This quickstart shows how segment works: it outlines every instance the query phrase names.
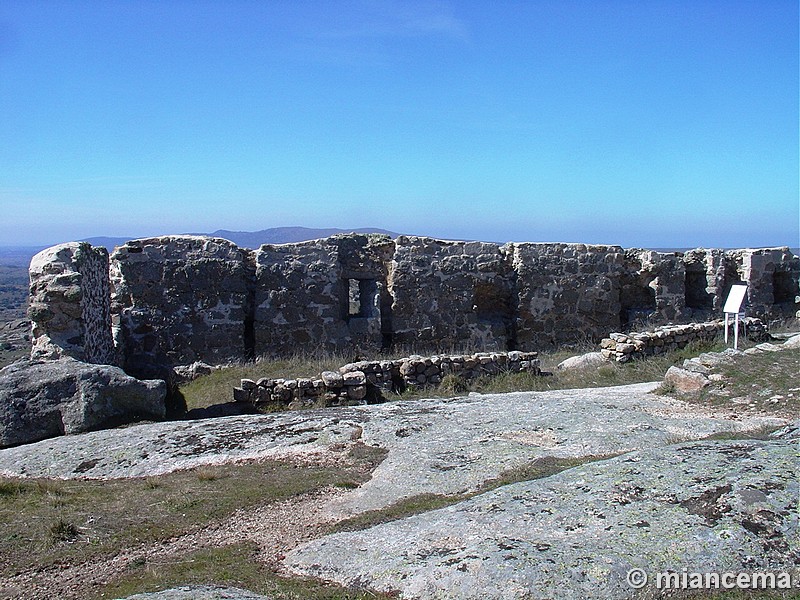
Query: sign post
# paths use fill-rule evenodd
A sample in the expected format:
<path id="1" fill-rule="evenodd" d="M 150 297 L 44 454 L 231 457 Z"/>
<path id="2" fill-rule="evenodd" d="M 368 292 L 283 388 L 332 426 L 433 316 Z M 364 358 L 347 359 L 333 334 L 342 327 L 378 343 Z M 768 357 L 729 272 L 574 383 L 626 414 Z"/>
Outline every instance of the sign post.
<path id="1" fill-rule="evenodd" d="M 742 284 L 734 284 L 731 288 L 723 309 L 725 322 L 724 321 L 725 331 L 724 338 L 726 345 L 728 341 L 728 335 L 729 319 L 730 315 L 734 315 L 734 349 L 738 349 L 739 319 L 741 312 L 741 307 L 747 290 L 747 286 Z"/>

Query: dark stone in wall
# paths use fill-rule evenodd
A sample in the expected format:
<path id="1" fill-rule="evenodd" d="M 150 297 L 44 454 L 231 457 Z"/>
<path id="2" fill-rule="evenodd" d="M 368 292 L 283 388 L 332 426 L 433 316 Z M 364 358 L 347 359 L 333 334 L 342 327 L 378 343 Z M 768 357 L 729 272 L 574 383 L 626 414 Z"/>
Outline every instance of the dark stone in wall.
<path id="1" fill-rule="evenodd" d="M 325 239 L 287 245 L 264 245 L 255 253 L 256 271 L 256 285 L 254 318 L 255 354 L 289 354 L 301 351 L 312 353 L 319 350 L 357 353 L 361 351 L 377 352 L 383 346 L 382 297 L 387 285 L 387 265 L 394 249 L 394 243 L 388 236 L 356 234 L 330 237 Z M 359 306 L 355 314 L 351 314 L 351 282 L 356 282 Z"/>
<path id="2" fill-rule="evenodd" d="M 518 297 L 516 324 L 517 345 L 521 349 L 545 348 L 588 341 L 595 342 L 608 332 L 620 329 L 619 317 L 621 309 L 619 283 L 626 268 L 624 250 L 617 246 L 595 246 L 579 244 L 511 244 Z"/>

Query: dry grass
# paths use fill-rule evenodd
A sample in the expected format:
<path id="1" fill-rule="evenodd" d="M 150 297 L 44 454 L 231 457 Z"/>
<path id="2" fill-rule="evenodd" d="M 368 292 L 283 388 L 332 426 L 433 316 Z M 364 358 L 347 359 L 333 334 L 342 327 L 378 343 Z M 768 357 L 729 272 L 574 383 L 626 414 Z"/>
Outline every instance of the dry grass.
<path id="1" fill-rule="evenodd" d="M 562 371 L 557 370 L 556 366 L 566 358 L 575 354 L 565 351 L 540 354 L 542 368 L 549 376 L 539 376 L 528 373 L 502 373 L 495 376 L 466 381 L 451 374 L 445 376 L 439 385 L 420 388 L 409 388 L 400 394 L 388 394 L 386 399 L 412 399 L 426 397 L 451 397 L 469 392 L 488 393 L 501 393 L 519 391 L 545 391 L 549 390 L 612 386 L 661 380 L 669 367 L 701 353 L 724 349 L 720 343 L 695 345 L 663 355 L 624 364 L 610 362 L 595 369 Z M 220 369 L 185 385 L 181 389 L 190 410 L 232 401 L 232 388 L 239 385 L 241 378 L 256 380 L 263 377 L 278 378 L 291 378 L 316 376 L 324 370 L 334 370 L 350 361 L 343 356 L 329 355 L 298 356 L 277 360 L 260 359 L 254 362 L 235 365 Z"/>
<path id="2" fill-rule="evenodd" d="M 379 449 L 359 445 L 357 452 L 349 452 L 337 466 L 301 466 L 273 461 L 265 461 L 205 467 L 154 477 L 105 481 L 83 480 L 44 480 L 0 479 L 0 576 L 7 577 L 21 572 L 104 560 L 125 548 L 172 539 L 223 520 L 238 510 L 283 500 L 330 486 L 350 488 L 362 484 L 385 454 Z M 173 583 L 194 582 L 229 584 L 234 581 L 256 591 L 280 592 L 282 583 L 252 557 L 253 549 L 241 546 L 198 550 L 197 554 L 176 556 L 168 564 L 131 566 L 121 577 L 93 593 L 111 590 L 129 593 L 166 587 Z M 295 590 L 286 598 L 325 597 L 359 597 L 354 595 L 342 595 L 342 589 L 333 588 L 321 596 L 313 585 L 308 594 L 302 594 L 303 585 L 289 581 L 288 587 Z"/>

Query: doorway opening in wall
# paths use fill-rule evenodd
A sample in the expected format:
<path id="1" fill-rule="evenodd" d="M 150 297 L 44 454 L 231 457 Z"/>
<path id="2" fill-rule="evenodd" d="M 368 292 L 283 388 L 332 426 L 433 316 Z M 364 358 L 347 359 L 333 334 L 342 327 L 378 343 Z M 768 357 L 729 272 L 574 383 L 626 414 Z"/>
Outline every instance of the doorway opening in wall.
<path id="1" fill-rule="evenodd" d="M 380 304 L 381 334 L 382 339 L 381 348 L 382 351 L 388 351 L 392 348 L 393 340 L 392 309 L 393 298 L 385 286 L 381 286 L 380 293 Z"/>
<path id="2" fill-rule="evenodd" d="M 656 311 L 656 292 L 654 286 L 655 276 L 649 273 L 644 273 L 633 275 L 623 275 L 620 280 L 620 326 L 624 329 L 631 329 L 645 324 Z"/>
<path id="3" fill-rule="evenodd" d="M 798 289 L 798 275 L 794 274 L 790 271 L 775 271 L 773 274 L 773 304 L 779 304 L 794 303 L 796 297 L 800 292 Z"/>
<path id="4" fill-rule="evenodd" d="M 684 284 L 685 292 L 685 307 L 697 310 L 713 310 L 714 295 L 707 292 L 708 285 L 705 271 L 687 271 L 685 274 L 685 280 Z"/>
<path id="5" fill-rule="evenodd" d="M 504 344 L 506 350 L 516 350 L 516 331 L 514 325 L 514 312 L 512 306 L 512 299 L 511 290 L 506 286 L 495 281 L 476 281 L 473 290 L 473 308 L 478 324 L 489 327 L 493 339 L 499 344 Z"/>

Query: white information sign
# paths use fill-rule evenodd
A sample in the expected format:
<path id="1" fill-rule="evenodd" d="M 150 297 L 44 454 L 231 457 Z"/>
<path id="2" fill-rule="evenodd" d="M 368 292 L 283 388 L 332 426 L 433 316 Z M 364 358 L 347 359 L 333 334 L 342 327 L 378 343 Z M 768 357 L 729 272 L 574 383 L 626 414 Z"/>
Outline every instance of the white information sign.
<path id="1" fill-rule="evenodd" d="M 725 332 L 724 337 L 726 345 L 728 337 L 729 315 L 734 315 L 734 348 L 738 350 L 739 319 L 741 308 L 747 289 L 747 285 L 735 284 L 731 288 L 723 309 L 724 314 L 725 328 Z"/>
<path id="2" fill-rule="evenodd" d="M 742 303 L 744 299 L 747 289 L 746 285 L 735 284 L 731 288 L 723 309 L 723 313 L 736 314 L 740 312 Z"/>

